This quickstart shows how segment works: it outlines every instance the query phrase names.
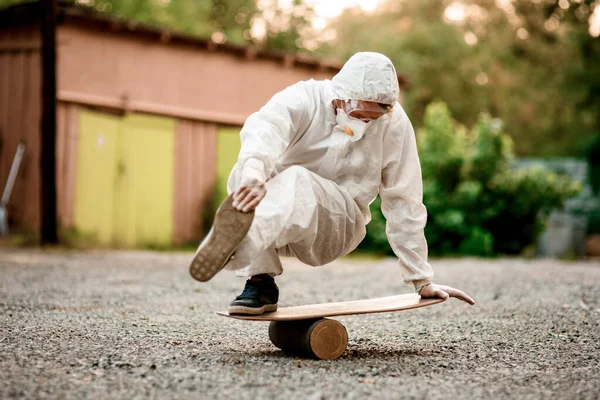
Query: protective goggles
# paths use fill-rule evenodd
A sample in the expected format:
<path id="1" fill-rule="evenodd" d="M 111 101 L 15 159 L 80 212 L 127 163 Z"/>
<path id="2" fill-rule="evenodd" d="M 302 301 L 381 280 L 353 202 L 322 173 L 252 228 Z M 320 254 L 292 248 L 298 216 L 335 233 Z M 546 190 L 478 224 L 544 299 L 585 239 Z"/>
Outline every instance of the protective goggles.
<path id="1" fill-rule="evenodd" d="M 365 120 L 375 120 L 389 113 L 393 110 L 393 105 L 359 100 L 344 100 L 346 114 L 350 117 Z"/>

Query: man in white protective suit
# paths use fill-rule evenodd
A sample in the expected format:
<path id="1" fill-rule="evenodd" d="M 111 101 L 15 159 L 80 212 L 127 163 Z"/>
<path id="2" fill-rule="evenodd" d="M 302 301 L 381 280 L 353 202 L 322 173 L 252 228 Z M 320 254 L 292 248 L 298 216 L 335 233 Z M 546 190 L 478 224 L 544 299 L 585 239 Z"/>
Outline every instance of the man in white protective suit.
<path id="1" fill-rule="evenodd" d="M 370 217 L 369 204 L 380 194 L 382 211 L 387 221 L 386 235 L 398 259 L 404 282 L 411 284 L 422 297 L 455 297 L 474 305 L 474 300 L 460 290 L 432 283 L 433 271 L 427 260 L 428 250 L 424 232 L 427 216 L 422 200 L 422 180 L 414 130 L 408 117 L 398 102 L 399 92 L 398 78 L 392 62 L 382 54 L 365 52 L 355 54 L 331 80 L 298 82 L 278 93 L 258 111 L 248 118 L 241 132 L 241 151 L 228 181 L 228 189 L 231 194 L 217 211 L 212 229 L 199 247 L 190 267 L 191 276 L 200 281 L 207 281 L 223 268 L 241 270 L 249 277 L 243 291 L 230 305 L 229 313 L 256 315 L 277 310 L 279 292 L 274 277 L 283 273 L 279 255 L 292 255 L 310 266 L 321 266 L 353 251 L 364 238 Z"/>

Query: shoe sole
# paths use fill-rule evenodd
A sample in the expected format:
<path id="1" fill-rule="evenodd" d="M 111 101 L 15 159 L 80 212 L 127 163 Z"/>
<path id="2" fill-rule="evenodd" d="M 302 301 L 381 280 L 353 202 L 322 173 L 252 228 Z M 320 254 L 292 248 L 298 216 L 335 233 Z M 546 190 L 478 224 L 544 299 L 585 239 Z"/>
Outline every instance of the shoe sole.
<path id="1" fill-rule="evenodd" d="M 213 225 L 206 238 L 200 246 L 194 257 L 190 266 L 190 273 L 193 278 L 201 282 L 205 282 L 209 280 L 222 270 L 230 259 L 238 245 L 244 238 L 249 230 L 254 217 L 254 211 L 246 213 L 239 211 L 232 206 L 233 200 L 230 194 L 220 206 L 216 213 Z"/>
<path id="2" fill-rule="evenodd" d="M 273 304 L 269 305 L 265 305 L 259 308 L 242 306 L 230 306 L 228 309 L 228 313 L 231 315 L 237 314 L 238 315 L 259 315 L 270 312 L 273 312 L 277 310 L 278 306 L 277 304 Z"/>

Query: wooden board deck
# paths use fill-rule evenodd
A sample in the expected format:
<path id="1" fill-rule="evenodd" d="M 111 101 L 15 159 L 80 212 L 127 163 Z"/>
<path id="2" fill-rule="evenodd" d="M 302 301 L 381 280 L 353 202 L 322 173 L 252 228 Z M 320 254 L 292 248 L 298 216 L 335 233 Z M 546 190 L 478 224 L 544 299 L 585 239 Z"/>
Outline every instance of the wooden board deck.
<path id="1" fill-rule="evenodd" d="M 385 297 L 352 301 L 327 303 L 307 305 L 279 308 L 277 311 L 256 316 L 248 315 L 231 315 L 226 311 L 221 311 L 215 312 L 219 315 L 236 319 L 262 321 L 288 321 L 337 316 L 360 314 L 365 314 L 398 311 L 423 307 L 439 303 L 444 301 L 443 299 L 433 298 L 422 299 L 419 295 L 415 293 Z"/>

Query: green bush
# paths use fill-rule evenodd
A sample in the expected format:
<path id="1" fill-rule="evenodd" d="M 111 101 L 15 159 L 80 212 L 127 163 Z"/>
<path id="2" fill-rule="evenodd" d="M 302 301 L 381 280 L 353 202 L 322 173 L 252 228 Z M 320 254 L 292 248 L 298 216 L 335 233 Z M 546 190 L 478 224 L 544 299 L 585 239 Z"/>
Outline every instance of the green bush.
<path id="1" fill-rule="evenodd" d="M 423 177 L 423 188 L 424 202 L 428 210 L 428 221 L 425 231 L 431 255 L 453 255 L 457 254 L 487 256 L 498 254 L 518 254 L 534 242 L 543 229 L 545 220 L 554 209 L 562 206 L 567 199 L 576 195 L 580 189 L 579 183 L 564 176 L 560 176 L 540 166 L 533 166 L 518 170 L 512 169 L 514 156 L 510 137 L 502 132 L 501 123 L 484 113 L 470 131 L 454 122 L 446 104 L 434 103 L 427 108 L 423 128 L 418 131 L 417 137 Z M 367 237 L 360 248 L 392 254 L 385 235 L 385 221 L 379 209 L 380 203 L 378 198 L 371 206 L 373 220 L 367 228 Z"/>

